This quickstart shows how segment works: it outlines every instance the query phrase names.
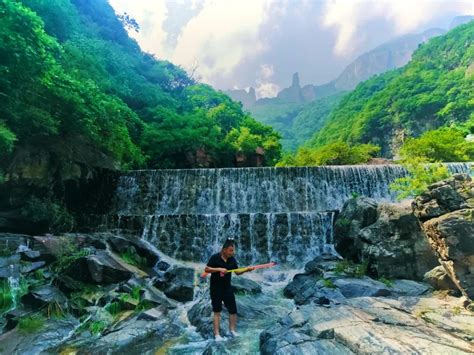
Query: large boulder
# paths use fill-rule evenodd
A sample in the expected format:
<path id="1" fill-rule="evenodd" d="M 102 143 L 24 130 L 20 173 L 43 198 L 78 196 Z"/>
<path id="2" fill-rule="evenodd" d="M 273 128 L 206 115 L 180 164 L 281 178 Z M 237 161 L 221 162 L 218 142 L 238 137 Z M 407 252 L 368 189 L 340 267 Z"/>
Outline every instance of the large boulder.
<path id="1" fill-rule="evenodd" d="M 453 282 L 447 273 L 443 266 L 440 265 L 427 272 L 424 276 L 424 281 L 431 285 L 435 290 L 454 290 L 458 292 L 460 291 Z"/>
<path id="2" fill-rule="evenodd" d="M 365 198 L 358 198 L 347 201 L 335 223 L 335 248 L 343 256 L 355 262 L 368 262 L 371 276 L 390 278 L 397 278 L 421 280 L 426 272 L 438 264 L 420 226 L 409 205 L 405 203 L 394 204 L 390 203 L 382 203 L 377 205 L 372 200 Z"/>
<path id="3" fill-rule="evenodd" d="M 440 262 L 455 285 L 466 297 L 474 299 L 474 183 L 469 175 L 463 174 L 455 174 L 454 176 L 441 182 L 429 186 L 428 190 L 416 198 L 412 205 L 415 214 L 419 219 L 431 245 Z"/>
<path id="4" fill-rule="evenodd" d="M 195 271 L 191 268 L 180 266 L 175 266 L 157 277 L 154 282 L 154 286 L 163 291 L 166 296 L 178 301 L 183 302 L 192 301 L 194 296 L 194 285 Z"/>
<path id="5" fill-rule="evenodd" d="M 247 278 L 242 277 L 237 276 L 239 277 L 233 277 L 232 280 L 232 287 L 234 291 L 234 292 L 238 293 L 249 294 L 254 294 L 261 293 L 262 291 L 262 287 L 256 282 Z"/>
<path id="6" fill-rule="evenodd" d="M 64 310 L 67 304 L 67 299 L 62 292 L 53 286 L 46 285 L 36 288 L 29 292 L 21 298 L 22 303 L 26 306 L 35 309 L 39 309 L 49 304 L 57 305 Z"/>
<path id="7" fill-rule="evenodd" d="M 107 251 L 98 251 L 98 253 L 78 258 L 68 265 L 64 272 L 64 274 L 82 282 L 94 284 L 109 284 L 116 283 L 128 280 L 133 274 L 131 270 L 126 267 L 127 266 Z"/>

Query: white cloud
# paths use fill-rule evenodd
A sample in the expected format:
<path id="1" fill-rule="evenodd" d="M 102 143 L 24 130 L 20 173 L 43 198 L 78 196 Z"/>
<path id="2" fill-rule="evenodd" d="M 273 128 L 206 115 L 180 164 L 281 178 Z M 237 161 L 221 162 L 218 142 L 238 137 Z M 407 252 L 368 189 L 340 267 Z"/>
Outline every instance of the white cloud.
<path id="1" fill-rule="evenodd" d="M 268 79 L 272 77 L 274 73 L 274 69 L 272 64 L 261 64 L 260 67 L 260 77 L 264 79 Z"/>
<path id="2" fill-rule="evenodd" d="M 412 0 L 408 1 L 404 0 L 392 1 L 368 0 L 331 0 L 326 3 L 326 7 L 324 20 L 324 24 L 329 27 L 335 26 L 338 31 L 337 41 L 334 48 L 335 53 L 339 55 L 351 54 L 363 40 L 359 35 L 361 29 L 367 22 L 379 19 L 383 19 L 391 24 L 395 35 L 402 35 L 413 31 L 423 25 L 428 23 L 434 18 L 448 11 L 456 11 L 462 13 L 469 14 L 473 14 L 473 1 L 468 1 Z"/>
<path id="3" fill-rule="evenodd" d="M 259 27 L 265 19 L 265 11 L 268 0 L 205 0 L 202 10 L 183 27 L 174 48 L 169 48 L 166 44 L 167 33 L 163 30 L 162 25 L 168 15 L 165 0 L 157 0 L 152 2 L 144 0 L 136 0 L 131 3 L 126 0 L 110 0 L 113 7 L 127 12 L 138 21 L 142 28 L 139 34 L 130 33 L 140 44 L 143 50 L 153 53 L 159 58 L 164 58 L 187 69 L 192 69 L 197 65 L 196 73 L 204 82 L 212 82 L 212 78 L 230 76 L 237 65 L 246 57 L 254 55 L 264 50 L 264 46 L 258 41 Z M 196 6 L 196 1 L 189 5 Z"/>
<path id="4" fill-rule="evenodd" d="M 277 95 L 280 90 L 280 86 L 274 83 L 270 82 L 263 82 L 259 81 L 257 82 L 257 86 L 255 89 L 257 98 L 274 97 Z"/>

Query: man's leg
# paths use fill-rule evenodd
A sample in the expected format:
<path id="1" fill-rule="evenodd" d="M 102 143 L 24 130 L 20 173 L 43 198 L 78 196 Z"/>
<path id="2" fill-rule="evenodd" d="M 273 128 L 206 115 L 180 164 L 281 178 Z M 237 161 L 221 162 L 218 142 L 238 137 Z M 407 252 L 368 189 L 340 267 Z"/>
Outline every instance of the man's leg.
<path id="1" fill-rule="evenodd" d="M 221 313 L 219 312 L 214 312 L 213 321 L 214 334 L 215 336 L 219 336 L 220 334 L 220 321 Z"/>
<path id="2" fill-rule="evenodd" d="M 229 312 L 229 329 L 231 332 L 235 332 L 236 330 L 237 316 L 237 309 L 235 297 L 233 292 L 231 288 L 229 288 L 226 292 L 223 300 L 225 305 Z"/>
<path id="3" fill-rule="evenodd" d="M 229 325 L 230 331 L 236 331 L 237 315 L 238 314 L 230 314 L 229 317 Z"/>

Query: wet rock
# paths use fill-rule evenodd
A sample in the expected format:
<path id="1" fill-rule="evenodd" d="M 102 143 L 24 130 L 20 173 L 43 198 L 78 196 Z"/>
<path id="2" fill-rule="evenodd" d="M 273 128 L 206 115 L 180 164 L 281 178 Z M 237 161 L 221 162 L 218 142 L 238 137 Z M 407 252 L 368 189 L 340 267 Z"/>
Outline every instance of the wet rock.
<path id="1" fill-rule="evenodd" d="M 237 276 L 232 278 L 232 287 L 234 291 L 234 292 L 238 293 L 251 294 L 261 293 L 262 289 L 260 285 L 254 281 L 248 279 L 241 276 Z"/>
<path id="2" fill-rule="evenodd" d="M 153 308 L 141 313 L 138 317 L 138 320 L 156 321 L 161 319 L 167 314 L 167 310 L 166 308 L 162 306 L 158 306 L 158 307 Z"/>
<path id="3" fill-rule="evenodd" d="M 156 269 L 160 271 L 164 271 L 168 270 L 171 266 L 170 264 L 162 260 L 156 264 Z"/>
<path id="4" fill-rule="evenodd" d="M 157 278 L 154 283 L 154 286 L 163 291 L 168 297 L 181 302 L 191 301 L 194 296 L 194 282 L 195 274 L 194 269 L 185 267 L 177 266 L 165 272 L 162 276 Z"/>
<path id="5" fill-rule="evenodd" d="M 206 338 L 213 338 L 212 312 L 212 308 L 210 300 L 198 302 L 188 311 L 187 315 L 191 325 L 195 326 L 197 331 Z M 224 334 L 228 330 L 227 319 L 228 319 L 227 312 L 222 312 L 220 326 L 226 330 L 221 334 Z"/>
<path id="6" fill-rule="evenodd" d="M 42 286 L 32 290 L 21 298 L 21 302 L 27 307 L 35 309 L 39 309 L 46 305 L 51 304 L 56 304 L 60 306 L 60 308 L 64 310 L 67 305 L 67 299 L 61 291 L 56 288 L 52 286 L 46 285 L 47 286 Z"/>
<path id="7" fill-rule="evenodd" d="M 128 269 L 118 260 L 109 253 L 105 251 L 98 251 L 96 254 L 83 257 L 81 257 L 71 263 L 66 269 L 64 273 L 69 276 L 86 283 L 99 284 L 107 284 L 116 283 L 128 280 L 132 276 L 132 272 Z"/>
<path id="8" fill-rule="evenodd" d="M 42 328 L 32 333 L 26 333 L 21 331 L 16 328 L 0 335 L 0 345 L 2 354 L 39 354 L 48 349 L 56 346 L 68 338 L 70 334 L 79 324 L 77 320 L 71 317 L 66 317 L 61 319 L 56 319 L 52 318 L 44 322 L 44 324 Z"/>
<path id="9" fill-rule="evenodd" d="M 31 312 L 21 309 L 15 308 L 4 315 L 6 321 L 3 331 L 7 331 L 11 330 L 16 327 L 20 319 L 29 315 Z"/>
<path id="10" fill-rule="evenodd" d="M 38 259 L 41 255 L 42 254 L 38 251 L 27 249 L 26 250 L 22 250 L 19 254 L 21 255 L 21 260 L 28 261 L 34 261 Z"/>
<path id="11" fill-rule="evenodd" d="M 17 254 L 5 257 L 0 257 L 0 279 L 6 279 L 10 277 L 17 278 L 19 277 L 20 273 L 20 255 Z"/>
<path id="12" fill-rule="evenodd" d="M 108 242 L 112 249 L 113 250 L 118 253 L 134 252 L 145 261 L 146 266 L 153 267 L 159 260 L 159 255 L 154 251 L 151 248 L 146 242 L 139 238 L 129 237 L 113 236 L 108 238 Z"/>
<path id="13" fill-rule="evenodd" d="M 38 261 L 36 262 L 25 262 L 21 263 L 20 268 L 20 272 L 24 274 L 27 273 L 29 273 L 42 267 L 46 264 L 45 261 Z"/>

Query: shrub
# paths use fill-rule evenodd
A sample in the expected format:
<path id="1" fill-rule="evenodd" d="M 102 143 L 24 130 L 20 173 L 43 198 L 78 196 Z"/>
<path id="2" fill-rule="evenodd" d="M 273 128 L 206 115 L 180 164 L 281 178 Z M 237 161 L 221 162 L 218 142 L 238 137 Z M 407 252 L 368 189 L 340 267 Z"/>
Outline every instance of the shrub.
<path id="1" fill-rule="evenodd" d="M 390 189 L 396 192 L 399 200 L 410 197 L 414 197 L 419 194 L 427 190 L 428 186 L 434 183 L 447 178 L 451 175 L 447 167 L 439 163 L 430 163 L 424 158 L 412 158 L 405 160 L 402 164 L 407 170 L 409 175 L 406 177 L 397 179 L 390 185 Z"/>

